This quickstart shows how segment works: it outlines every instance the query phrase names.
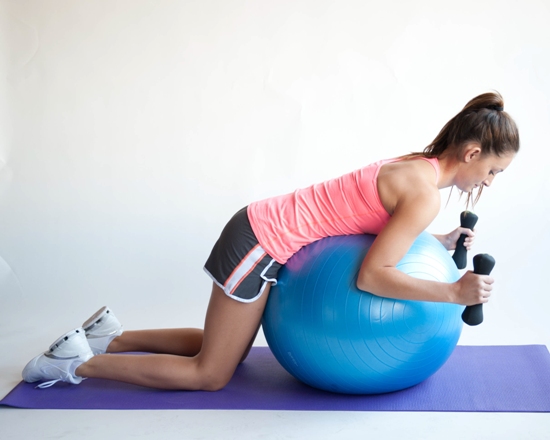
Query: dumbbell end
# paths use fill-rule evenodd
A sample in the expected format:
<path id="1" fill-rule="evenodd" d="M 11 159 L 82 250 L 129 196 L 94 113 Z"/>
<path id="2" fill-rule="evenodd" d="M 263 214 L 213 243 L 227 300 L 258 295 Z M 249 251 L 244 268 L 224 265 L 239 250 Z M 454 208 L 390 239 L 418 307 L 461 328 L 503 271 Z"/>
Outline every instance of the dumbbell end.
<path id="1" fill-rule="evenodd" d="M 478 216 L 472 212 L 470 211 L 465 211 L 460 214 L 460 222 L 462 227 L 468 228 L 473 230 L 473 229 L 476 224 L 478 220 Z"/>
<path id="2" fill-rule="evenodd" d="M 470 326 L 477 326 L 483 322 L 483 311 L 482 304 L 475 305 L 466 307 L 462 314 L 462 318 L 463 322 Z"/>

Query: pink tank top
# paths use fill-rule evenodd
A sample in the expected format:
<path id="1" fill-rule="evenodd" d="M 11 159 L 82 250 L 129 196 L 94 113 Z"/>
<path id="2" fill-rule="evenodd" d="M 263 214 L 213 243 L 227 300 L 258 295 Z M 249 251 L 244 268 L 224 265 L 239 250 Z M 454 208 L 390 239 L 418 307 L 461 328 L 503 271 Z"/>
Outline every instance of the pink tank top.
<path id="1" fill-rule="evenodd" d="M 385 164 L 401 160 L 401 158 L 394 158 L 380 161 L 339 177 L 288 194 L 267 199 L 250 204 L 247 212 L 253 231 L 263 249 L 278 262 L 283 264 L 302 247 L 322 238 L 330 236 L 361 234 L 378 234 L 390 219 L 379 198 L 377 186 L 377 178 L 380 168 Z M 437 158 L 420 158 L 433 164 L 438 180 L 440 170 Z"/>

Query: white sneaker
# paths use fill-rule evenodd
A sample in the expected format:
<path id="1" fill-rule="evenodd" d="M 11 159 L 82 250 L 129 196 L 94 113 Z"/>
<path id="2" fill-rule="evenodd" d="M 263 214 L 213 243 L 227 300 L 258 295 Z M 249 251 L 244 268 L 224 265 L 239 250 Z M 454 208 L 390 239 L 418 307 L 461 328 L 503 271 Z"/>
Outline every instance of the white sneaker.
<path id="1" fill-rule="evenodd" d="M 82 328 L 78 328 L 68 332 L 59 338 L 50 346 L 48 350 L 32 359 L 24 368 L 22 374 L 24 381 L 31 383 L 43 380 L 47 380 L 47 382 L 42 383 L 36 388 L 47 388 L 59 381 L 70 382 L 68 383 L 79 384 L 84 378 L 75 375 L 76 368 L 94 356 Z"/>
<path id="2" fill-rule="evenodd" d="M 113 339 L 123 333 L 123 328 L 121 324 L 110 309 L 104 306 L 81 325 L 84 330 L 89 344 L 94 354 L 94 355 L 106 353 L 107 348 Z"/>

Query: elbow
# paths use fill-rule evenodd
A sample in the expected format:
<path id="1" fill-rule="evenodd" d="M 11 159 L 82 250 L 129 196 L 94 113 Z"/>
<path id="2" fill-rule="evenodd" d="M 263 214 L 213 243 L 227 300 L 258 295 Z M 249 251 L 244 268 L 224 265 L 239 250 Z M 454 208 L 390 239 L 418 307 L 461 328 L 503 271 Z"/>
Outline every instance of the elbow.
<path id="1" fill-rule="evenodd" d="M 357 278 L 356 282 L 356 286 L 359 290 L 367 292 L 372 292 L 374 287 L 373 282 L 373 278 L 371 274 L 365 271 L 360 271 Z"/>
<path id="2" fill-rule="evenodd" d="M 391 278 L 391 266 L 373 267 L 369 267 L 368 270 L 366 266 L 361 268 L 357 277 L 356 286 L 359 290 L 378 296 L 386 297 L 390 287 L 389 278 Z"/>
<path id="3" fill-rule="evenodd" d="M 362 291 L 366 291 L 366 285 L 364 281 L 360 275 L 357 277 L 356 284 L 357 289 L 358 289 Z"/>

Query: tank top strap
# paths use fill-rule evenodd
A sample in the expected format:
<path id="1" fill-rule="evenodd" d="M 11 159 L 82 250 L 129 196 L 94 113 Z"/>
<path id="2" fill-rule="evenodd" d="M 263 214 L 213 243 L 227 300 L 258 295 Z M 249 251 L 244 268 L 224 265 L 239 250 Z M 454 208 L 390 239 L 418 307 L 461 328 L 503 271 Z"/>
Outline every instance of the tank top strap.
<path id="1" fill-rule="evenodd" d="M 440 174 L 440 169 L 439 162 L 438 158 L 433 158 L 419 157 L 419 158 L 428 162 L 432 165 L 435 170 L 436 174 L 436 184 L 439 180 Z"/>
<path id="2" fill-rule="evenodd" d="M 429 158 L 421 156 L 416 157 L 425 161 L 426 161 L 432 165 L 436 173 L 436 184 L 439 180 L 440 174 L 440 167 L 438 158 Z M 403 157 L 396 157 L 394 158 L 382 160 L 371 165 L 377 166 L 378 168 L 375 178 L 376 177 L 380 168 L 387 163 L 396 162 L 400 161 L 404 159 Z"/>

